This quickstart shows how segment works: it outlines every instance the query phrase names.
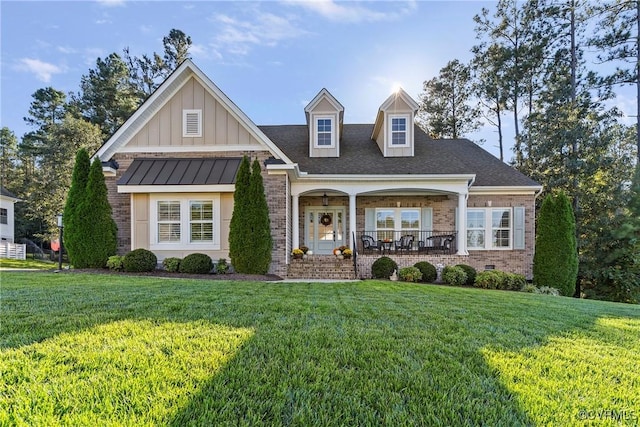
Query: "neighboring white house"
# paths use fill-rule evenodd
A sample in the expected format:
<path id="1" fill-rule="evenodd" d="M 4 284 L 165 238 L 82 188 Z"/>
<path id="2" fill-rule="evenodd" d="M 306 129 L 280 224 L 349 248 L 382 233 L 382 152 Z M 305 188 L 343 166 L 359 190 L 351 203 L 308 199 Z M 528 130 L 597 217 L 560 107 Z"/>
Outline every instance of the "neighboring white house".
<path id="1" fill-rule="evenodd" d="M 15 219 L 14 214 L 14 204 L 20 200 L 13 194 L 0 185 L 0 258 L 26 259 L 26 245 L 22 244 L 14 244 Z"/>
<path id="2" fill-rule="evenodd" d="M 0 187 L 0 240 L 12 243 L 14 242 L 14 231 L 15 227 L 14 214 L 14 205 L 19 199 L 13 194 L 3 187 Z"/>

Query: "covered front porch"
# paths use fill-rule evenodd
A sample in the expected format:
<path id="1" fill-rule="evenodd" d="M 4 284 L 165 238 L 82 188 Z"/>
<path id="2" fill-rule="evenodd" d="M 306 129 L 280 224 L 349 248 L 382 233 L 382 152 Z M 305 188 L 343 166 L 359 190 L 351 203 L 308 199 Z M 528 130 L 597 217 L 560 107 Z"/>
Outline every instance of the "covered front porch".
<path id="1" fill-rule="evenodd" d="M 359 255 L 395 255 L 399 256 L 420 255 L 467 255 L 466 242 L 458 236 L 466 236 L 466 217 L 468 189 L 472 179 L 458 180 L 451 182 L 441 180 L 427 187 L 423 184 L 414 183 L 417 188 L 411 188 L 406 184 L 382 183 L 336 184 L 330 187 L 325 183 L 316 185 L 292 183 L 291 208 L 292 215 L 291 232 L 291 249 L 306 246 L 314 255 L 331 255 L 336 248 L 346 246 Z"/>

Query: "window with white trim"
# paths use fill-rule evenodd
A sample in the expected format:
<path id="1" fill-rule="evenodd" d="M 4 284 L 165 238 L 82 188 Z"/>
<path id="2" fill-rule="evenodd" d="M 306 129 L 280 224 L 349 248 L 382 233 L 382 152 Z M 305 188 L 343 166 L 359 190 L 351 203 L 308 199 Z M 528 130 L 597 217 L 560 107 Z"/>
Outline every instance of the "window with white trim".
<path id="1" fill-rule="evenodd" d="M 467 211 L 467 248 L 471 250 L 511 249 L 513 232 L 512 229 L 513 224 L 511 208 L 469 208 Z"/>
<path id="2" fill-rule="evenodd" d="M 190 201 L 190 242 L 213 242 L 213 201 Z"/>
<path id="3" fill-rule="evenodd" d="M 328 117 L 322 117 L 316 119 L 316 145 L 320 147 L 329 147 L 333 146 L 333 119 Z"/>
<path id="4" fill-rule="evenodd" d="M 390 116 L 390 141 L 392 146 L 405 145 L 407 144 L 407 118 L 404 116 Z"/>
<path id="5" fill-rule="evenodd" d="M 395 239 L 402 235 L 411 235 L 418 236 L 420 229 L 421 213 L 420 209 L 392 208 L 380 208 L 376 210 L 376 228 L 378 239 Z"/>
<path id="6" fill-rule="evenodd" d="M 181 237 L 180 206 L 180 201 L 157 201 L 157 239 L 158 243 L 181 242 Z"/>
<path id="7" fill-rule="evenodd" d="M 192 110 L 183 110 L 183 137 L 202 137 L 202 119 L 201 121 L 202 114 L 202 110 Z"/>
<path id="8" fill-rule="evenodd" d="M 0 208 L 0 224 L 8 224 L 8 210 L 5 208 Z"/>
<path id="9" fill-rule="evenodd" d="M 155 194 L 150 196 L 150 215 L 149 219 L 151 235 L 150 242 L 152 250 L 188 250 L 192 249 L 213 250 L 219 249 L 220 243 L 220 194 L 187 194 Z"/>

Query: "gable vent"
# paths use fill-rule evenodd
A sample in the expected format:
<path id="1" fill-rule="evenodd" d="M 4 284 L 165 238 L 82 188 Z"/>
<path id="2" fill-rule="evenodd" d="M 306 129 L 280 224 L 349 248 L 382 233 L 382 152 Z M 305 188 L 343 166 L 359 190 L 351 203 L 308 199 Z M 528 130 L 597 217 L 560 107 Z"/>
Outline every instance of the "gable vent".
<path id="1" fill-rule="evenodd" d="M 201 110 L 183 110 L 183 137 L 201 137 L 202 135 Z"/>

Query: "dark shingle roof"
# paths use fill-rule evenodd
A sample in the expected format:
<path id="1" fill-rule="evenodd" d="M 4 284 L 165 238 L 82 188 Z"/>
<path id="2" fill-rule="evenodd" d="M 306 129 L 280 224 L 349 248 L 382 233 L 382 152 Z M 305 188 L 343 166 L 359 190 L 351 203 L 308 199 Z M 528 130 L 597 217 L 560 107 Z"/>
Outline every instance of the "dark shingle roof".
<path id="1" fill-rule="evenodd" d="M 415 148 L 413 157 L 384 157 L 376 143 L 371 138 L 374 124 L 344 124 L 340 147 L 340 157 L 332 158 L 309 158 L 309 137 L 307 125 L 258 126 L 293 162 L 298 163 L 301 171 L 313 174 L 395 175 L 402 174 L 476 174 L 475 186 L 535 186 L 540 185 L 495 157 L 474 143 L 466 139 L 435 140 L 428 137 L 419 127 L 415 125 Z"/>
<path id="2" fill-rule="evenodd" d="M 118 182 L 118 185 L 203 185 L 234 184 L 241 159 L 237 158 L 199 158 L 195 159 L 173 158 L 165 159 L 135 159 Z"/>
<path id="3" fill-rule="evenodd" d="M 0 187 L 0 195 L 7 197 L 16 198 L 17 198 L 16 196 L 5 188 L 1 186 Z"/>

